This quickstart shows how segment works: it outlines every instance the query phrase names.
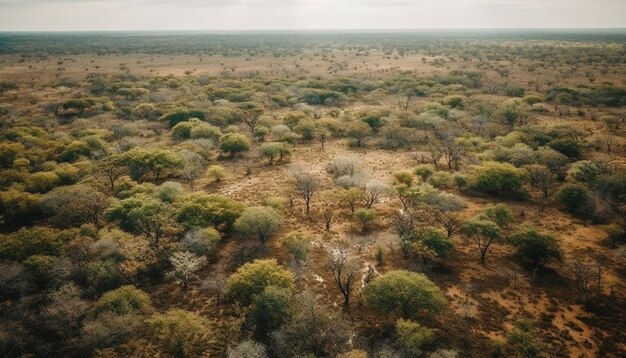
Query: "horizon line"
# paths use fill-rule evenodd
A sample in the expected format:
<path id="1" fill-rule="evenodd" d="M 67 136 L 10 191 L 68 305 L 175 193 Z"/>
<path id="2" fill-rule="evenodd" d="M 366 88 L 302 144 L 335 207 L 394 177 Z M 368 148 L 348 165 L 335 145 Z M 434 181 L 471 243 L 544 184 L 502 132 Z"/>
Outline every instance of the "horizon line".
<path id="1" fill-rule="evenodd" d="M 284 28 L 230 29 L 105 29 L 83 30 L 47 30 L 43 29 L 21 30 L 4 30 L 0 29 L 0 33 L 124 33 L 133 32 L 137 33 L 148 32 L 161 32 L 182 33 L 186 32 L 205 33 L 259 33 L 282 32 L 300 32 L 304 33 L 311 32 L 406 32 L 429 31 L 514 31 L 518 30 L 531 31 L 574 31 L 578 30 L 583 31 L 597 30 L 604 31 L 617 31 L 621 30 L 626 32 L 626 26 L 622 27 L 614 27 L 442 27 L 420 28 L 316 28 L 306 29 Z"/>

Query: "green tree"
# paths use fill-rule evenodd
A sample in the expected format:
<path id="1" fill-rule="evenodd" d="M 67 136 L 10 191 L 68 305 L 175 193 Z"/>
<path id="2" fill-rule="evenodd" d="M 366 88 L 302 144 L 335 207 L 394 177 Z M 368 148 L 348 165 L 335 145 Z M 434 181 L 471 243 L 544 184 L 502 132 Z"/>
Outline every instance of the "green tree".
<path id="1" fill-rule="evenodd" d="M 110 206 L 105 215 L 111 220 L 117 221 L 124 230 L 143 234 L 154 248 L 158 248 L 160 243 L 161 238 L 175 227 L 174 217 L 175 213 L 171 205 L 165 203 L 158 199 L 146 194 L 138 194 L 128 198 L 117 202 Z"/>
<path id="2" fill-rule="evenodd" d="M 41 207 L 44 213 L 49 216 L 54 224 L 65 227 L 75 226 L 87 223 L 98 225 L 102 215 L 109 205 L 109 200 L 107 196 L 99 191 L 85 184 L 75 184 L 77 185 L 59 187 L 41 197 Z"/>
<path id="3" fill-rule="evenodd" d="M 436 228 L 428 226 L 429 227 L 420 228 L 415 230 L 409 235 L 402 238 L 401 239 L 408 242 L 412 247 L 413 253 L 426 254 L 422 257 L 425 259 L 431 258 L 436 259 L 446 256 L 453 247 L 453 243 L 448 236 Z M 420 252 L 425 249 L 429 252 Z M 402 244 L 407 246 L 407 243 Z"/>
<path id="4" fill-rule="evenodd" d="M 467 239 L 471 240 L 478 247 L 480 254 L 480 260 L 483 265 L 485 262 L 486 254 L 493 243 L 499 241 L 502 235 L 500 227 L 495 223 L 493 221 L 479 218 L 474 218 L 464 224 L 461 228 L 461 234 Z"/>
<path id="5" fill-rule="evenodd" d="M 279 328 L 281 324 L 285 321 L 288 316 L 292 296 L 292 292 L 288 289 L 272 286 L 266 286 L 263 291 L 254 297 L 253 302 L 253 306 L 250 312 L 250 316 L 255 326 L 255 331 L 258 337 L 262 339 L 266 337 L 268 333 Z"/>
<path id="6" fill-rule="evenodd" d="M 257 260 L 245 264 L 237 269 L 237 271 L 228 278 L 228 296 L 235 300 L 240 302 L 245 305 L 253 303 L 255 296 L 261 293 L 269 286 L 291 290 L 294 284 L 294 275 L 290 271 L 279 265 L 275 259 L 268 259 L 264 260 Z"/>
<path id="7" fill-rule="evenodd" d="M 163 149 L 153 148 L 148 149 L 144 148 L 134 148 L 122 155 L 122 162 L 127 165 L 131 177 L 137 181 L 141 181 L 147 173 L 152 173 L 155 177 L 155 181 L 158 183 L 165 172 L 179 168 L 183 164 L 180 158 L 172 151 Z"/>
<path id="8" fill-rule="evenodd" d="M 235 230 L 246 236 L 257 236 L 263 245 L 269 238 L 270 238 L 279 231 L 282 225 L 282 220 L 278 214 L 274 209 L 266 207 L 251 207 L 245 209 L 242 214 L 237 220 L 234 225 Z"/>
<path id="9" fill-rule="evenodd" d="M 215 194 L 193 193 L 182 198 L 178 203 L 178 213 L 175 218 L 185 229 L 201 228 L 205 228 L 211 225 L 219 229 L 229 230 L 245 209 L 245 206 L 241 203 L 221 195 Z"/>
<path id="10" fill-rule="evenodd" d="M 511 210 L 504 204 L 495 204 L 493 205 L 489 205 L 485 207 L 483 216 L 488 220 L 490 220 L 497 224 L 501 228 L 505 228 L 515 221 L 515 218 Z"/>
<path id="11" fill-rule="evenodd" d="M 273 165 L 274 159 L 278 157 L 278 160 L 281 161 L 283 160 L 284 156 L 289 155 L 291 152 L 288 145 L 289 144 L 277 142 L 271 142 L 269 143 L 265 143 L 261 145 L 260 149 L 260 153 L 265 156 L 269 158 L 270 162 L 270 165 Z"/>
<path id="12" fill-rule="evenodd" d="M 543 264 L 554 260 L 559 261 L 563 259 L 563 252 L 558 241 L 554 236 L 540 232 L 536 229 L 532 227 L 522 227 L 509 236 L 508 240 L 513 246 L 517 248 L 517 255 L 523 260 L 531 263 L 534 265 Z"/>
<path id="13" fill-rule="evenodd" d="M 351 187 L 353 188 L 342 189 L 338 195 L 339 199 L 340 200 L 348 204 L 353 214 L 355 211 L 356 204 L 362 201 L 364 193 L 363 194 L 363 189 L 356 187 Z"/>
<path id="14" fill-rule="evenodd" d="M 408 319 L 416 317 L 425 312 L 431 313 L 438 312 L 446 303 L 445 297 L 439 288 L 423 274 L 406 271 L 391 271 L 376 278 L 365 287 L 363 292 L 367 303 L 371 309 L 385 313 L 393 314 L 398 313 L 404 318 Z"/>
<path id="15" fill-rule="evenodd" d="M 354 212 L 354 216 L 356 220 L 357 220 L 361 223 L 362 227 L 362 231 L 364 232 L 368 231 L 369 228 L 371 224 L 375 219 L 376 217 L 376 213 L 374 209 L 370 209 L 360 208 Z"/>

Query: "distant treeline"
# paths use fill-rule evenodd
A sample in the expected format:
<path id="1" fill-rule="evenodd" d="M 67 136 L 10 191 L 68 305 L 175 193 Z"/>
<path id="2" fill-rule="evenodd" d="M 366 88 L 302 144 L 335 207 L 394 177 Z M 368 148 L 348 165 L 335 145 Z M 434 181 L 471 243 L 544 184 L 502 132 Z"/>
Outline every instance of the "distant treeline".
<path id="1" fill-rule="evenodd" d="M 290 55 L 301 53 L 305 49 L 315 48 L 324 49 L 332 48 L 353 49 L 359 51 L 378 49 L 385 51 L 396 51 L 401 54 L 432 51 L 436 54 L 450 54 L 450 50 L 469 52 L 494 46 L 502 46 L 506 41 L 513 51 L 516 45 L 531 44 L 536 41 L 555 41 L 552 45 L 543 44 L 548 52 L 563 47 L 558 42 L 563 41 L 586 42 L 592 48 L 592 42 L 613 43 L 621 44 L 620 53 L 626 52 L 623 46 L 626 42 L 626 29 L 573 30 L 434 30 L 391 32 L 358 31 L 350 32 L 223 32 L 216 33 L 196 32 L 107 32 L 51 33 L 38 32 L 28 33 L 0 33 L 0 54 L 42 55 L 47 54 L 65 55 L 87 53 L 107 54 L 112 53 L 143 53 L 220 54 L 228 56 L 253 55 L 259 54 Z"/>

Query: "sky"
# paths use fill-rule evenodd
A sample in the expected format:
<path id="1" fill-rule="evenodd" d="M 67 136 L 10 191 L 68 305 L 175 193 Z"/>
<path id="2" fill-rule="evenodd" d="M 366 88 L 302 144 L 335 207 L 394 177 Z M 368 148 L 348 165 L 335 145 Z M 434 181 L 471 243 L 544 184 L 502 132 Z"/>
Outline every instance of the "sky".
<path id="1" fill-rule="evenodd" d="M 299 30 L 386 29 L 490 28 L 626 28 L 626 0 L 125 0 L 0 0 L 0 31 L 103 31 L 146 30 Z"/>

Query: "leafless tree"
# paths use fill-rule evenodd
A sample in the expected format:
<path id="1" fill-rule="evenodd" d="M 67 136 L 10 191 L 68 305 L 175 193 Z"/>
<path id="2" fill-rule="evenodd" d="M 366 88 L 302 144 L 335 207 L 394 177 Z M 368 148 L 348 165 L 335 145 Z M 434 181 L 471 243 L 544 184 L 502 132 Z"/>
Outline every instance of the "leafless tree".
<path id="1" fill-rule="evenodd" d="M 363 192 L 365 206 L 369 209 L 373 206 L 373 204 L 377 202 L 386 196 L 391 192 L 391 188 L 386 184 L 379 182 L 369 182 L 366 186 L 364 193 Z"/>
<path id="2" fill-rule="evenodd" d="M 211 293 L 215 296 L 217 305 L 221 304 L 223 298 L 226 292 L 227 284 L 227 277 L 223 274 L 219 273 L 209 277 L 203 281 L 200 287 L 202 290 L 207 291 Z"/>
<path id="3" fill-rule="evenodd" d="M 336 247 L 329 249 L 328 256 L 327 267 L 332 273 L 334 280 L 344 299 L 344 308 L 348 309 L 350 300 L 355 282 L 358 282 L 359 267 L 355 259 L 349 254 L 348 245 L 346 241 L 341 240 Z"/>
<path id="4" fill-rule="evenodd" d="M 306 207 L 306 211 L 307 217 L 310 213 L 310 204 L 313 197 L 315 193 L 319 190 L 320 186 L 320 182 L 318 178 L 312 173 L 300 170 L 302 168 L 294 168 L 293 173 L 295 180 L 295 188 L 296 192 L 305 202 Z"/>
<path id="5" fill-rule="evenodd" d="M 322 211 L 322 216 L 325 226 L 326 231 L 330 231 L 331 226 L 334 216 L 334 210 L 331 208 L 327 208 Z"/>

